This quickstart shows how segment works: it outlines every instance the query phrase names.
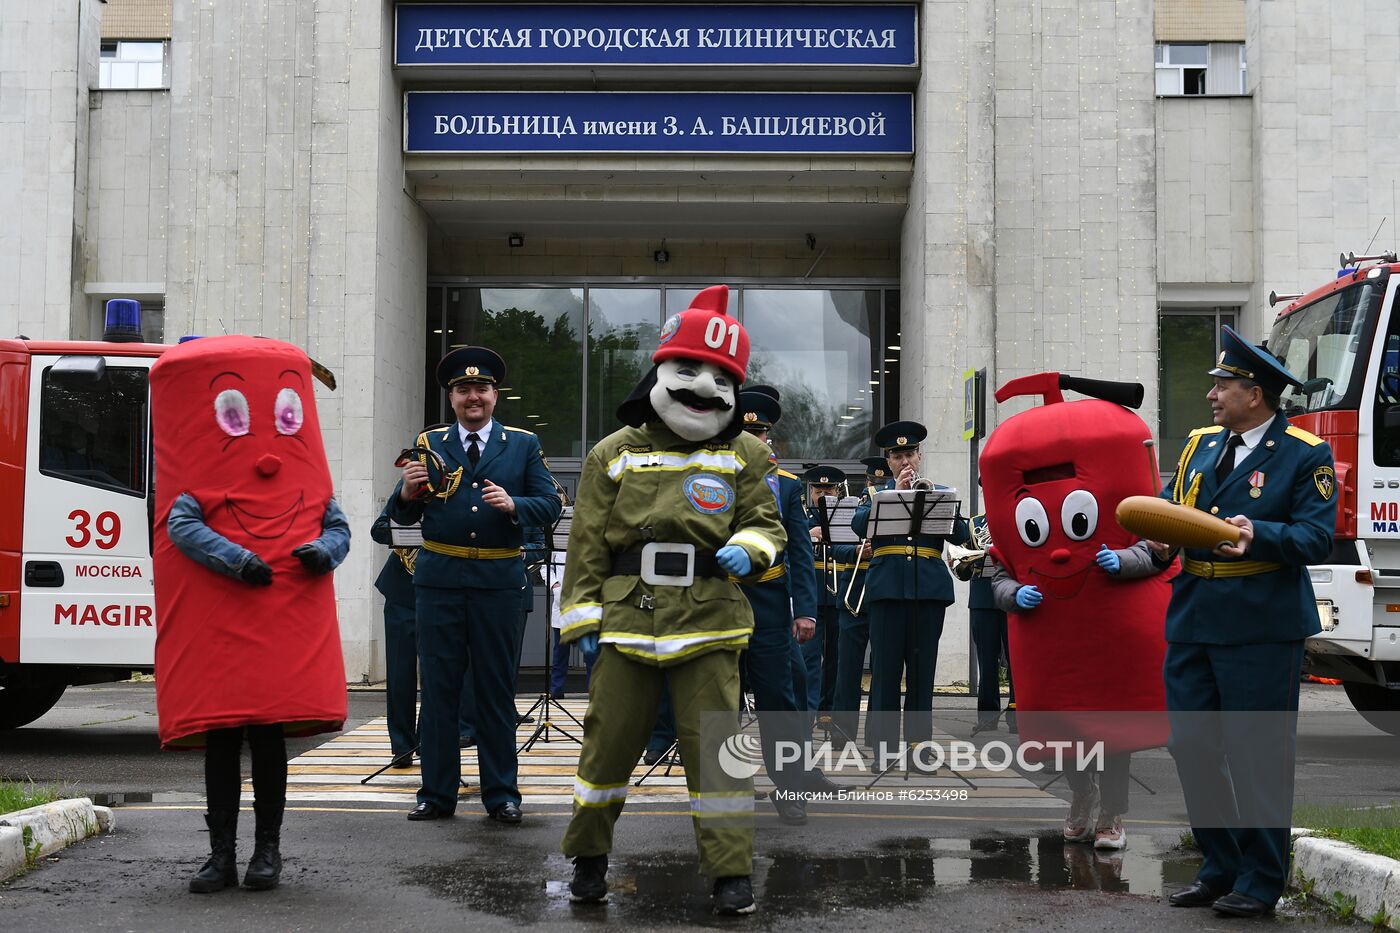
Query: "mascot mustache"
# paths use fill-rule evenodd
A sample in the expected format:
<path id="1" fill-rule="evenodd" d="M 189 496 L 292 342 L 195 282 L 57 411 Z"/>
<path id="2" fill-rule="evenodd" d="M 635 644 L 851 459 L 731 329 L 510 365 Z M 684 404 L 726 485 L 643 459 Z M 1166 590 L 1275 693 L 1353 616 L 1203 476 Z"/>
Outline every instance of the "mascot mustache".
<path id="1" fill-rule="evenodd" d="M 689 389 L 667 389 L 668 394 L 677 401 L 689 407 L 706 410 L 712 409 L 722 411 L 729 411 L 733 406 L 719 396 L 705 397 L 701 396 Z"/>

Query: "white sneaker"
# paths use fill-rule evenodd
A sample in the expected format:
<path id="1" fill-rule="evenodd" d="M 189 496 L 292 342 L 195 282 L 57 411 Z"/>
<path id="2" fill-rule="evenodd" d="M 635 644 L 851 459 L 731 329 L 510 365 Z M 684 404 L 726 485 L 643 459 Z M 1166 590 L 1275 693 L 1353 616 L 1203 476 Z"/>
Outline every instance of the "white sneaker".
<path id="1" fill-rule="evenodd" d="M 1063 837 L 1066 842 L 1090 842 L 1094 837 L 1094 826 L 1092 815 L 1098 801 L 1098 791 L 1096 786 L 1091 786 L 1086 794 L 1075 792 L 1071 805 L 1071 811 L 1063 826 Z"/>
<path id="2" fill-rule="evenodd" d="M 1101 850 L 1123 850 L 1126 846 L 1126 835 L 1119 815 L 1101 812 L 1094 831 L 1094 848 Z"/>

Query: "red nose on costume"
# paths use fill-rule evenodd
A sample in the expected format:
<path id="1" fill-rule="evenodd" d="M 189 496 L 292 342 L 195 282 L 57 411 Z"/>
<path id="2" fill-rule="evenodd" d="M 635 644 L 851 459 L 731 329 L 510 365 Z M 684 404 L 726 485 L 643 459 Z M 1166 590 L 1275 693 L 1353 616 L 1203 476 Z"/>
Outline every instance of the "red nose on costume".
<path id="1" fill-rule="evenodd" d="M 1061 564 L 1067 563 L 1070 559 L 1071 555 L 1069 550 L 1062 548 L 1058 548 L 1051 552 L 1050 558 L 1054 563 Z"/>
<path id="2" fill-rule="evenodd" d="M 256 461 L 255 466 L 258 472 L 265 477 L 271 477 L 277 474 L 282 466 L 282 461 L 278 456 L 271 454 L 265 454 Z"/>

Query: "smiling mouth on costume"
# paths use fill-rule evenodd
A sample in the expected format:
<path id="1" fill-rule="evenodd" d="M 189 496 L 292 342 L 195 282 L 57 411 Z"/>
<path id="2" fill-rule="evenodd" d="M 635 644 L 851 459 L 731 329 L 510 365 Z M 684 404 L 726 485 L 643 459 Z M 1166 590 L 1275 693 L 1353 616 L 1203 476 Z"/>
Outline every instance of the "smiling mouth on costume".
<path id="1" fill-rule="evenodd" d="M 713 410 L 728 411 L 732 406 L 719 396 L 703 397 L 688 389 L 666 389 L 671 397 L 693 411 L 702 412 Z"/>
<path id="2" fill-rule="evenodd" d="M 267 540 L 280 538 L 287 533 L 303 506 L 304 494 L 299 493 L 295 502 L 279 513 L 267 516 L 259 515 L 237 505 L 230 496 L 226 496 L 226 504 L 237 525 L 251 537 Z"/>
<path id="3" fill-rule="evenodd" d="M 1030 574 L 1036 578 L 1045 595 L 1057 599 L 1070 599 L 1078 595 L 1084 584 L 1093 565 L 1092 563 L 1080 569 L 1063 575 L 1051 575 L 1039 570 L 1031 569 Z"/>

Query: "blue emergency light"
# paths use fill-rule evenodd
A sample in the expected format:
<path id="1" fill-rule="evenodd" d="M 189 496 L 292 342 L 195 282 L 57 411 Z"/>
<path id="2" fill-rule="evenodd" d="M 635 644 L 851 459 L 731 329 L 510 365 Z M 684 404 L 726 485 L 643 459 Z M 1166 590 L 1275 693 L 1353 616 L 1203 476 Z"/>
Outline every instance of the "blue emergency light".
<path id="1" fill-rule="evenodd" d="M 103 340 L 111 342 L 144 342 L 141 326 L 141 308 L 138 300 L 126 298 L 117 298 L 106 301 Z"/>

